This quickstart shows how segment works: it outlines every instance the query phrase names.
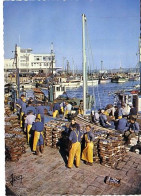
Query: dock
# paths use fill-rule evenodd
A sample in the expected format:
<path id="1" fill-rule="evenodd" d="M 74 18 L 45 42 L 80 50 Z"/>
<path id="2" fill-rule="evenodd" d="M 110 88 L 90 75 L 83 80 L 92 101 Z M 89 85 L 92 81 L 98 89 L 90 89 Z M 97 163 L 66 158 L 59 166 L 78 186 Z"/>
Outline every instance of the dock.
<path id="1" fill-rule="evenodd" d="M 54 195 L 115 195 L 126 195 L 141 194 L 141 156 L 137 154 L 132 152 L 128 152 L 126 156 L 122 162 L 118 166 L 117 170 L 94 163 L 93 166 L 86 166 L 81 160 L 81 164 L 79 168 L 75 168 L 75 166 L 71 169 L 66 168 L 65 163 L 58 149 L 51 148 L 46 146 L 43 154 L 38 156 L 34 155 L 28 147 L 25 155 L 24 153 L 18 162 L 6 162 L 5 167 L 6 183 L 7 191 L 7 195 L 12 195 L 28 196 L 41 195 L 39 196 Z M 112 186 L 104 183 L 105 176 L 110 176 L 114 178 L 120 178 L 121 182 L 119 187 Z"/>

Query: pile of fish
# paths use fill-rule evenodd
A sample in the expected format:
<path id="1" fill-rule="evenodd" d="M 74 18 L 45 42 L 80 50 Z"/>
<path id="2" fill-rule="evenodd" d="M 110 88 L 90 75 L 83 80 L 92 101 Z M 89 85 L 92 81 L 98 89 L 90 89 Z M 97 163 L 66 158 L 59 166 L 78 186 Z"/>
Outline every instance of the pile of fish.
<path id="1" fill-rule="evenodd" d="M 106 139 L 100 139 L 99 142 L 99 148 L 98 146 L 99 151 L 100 163 L 105 166 L 112 167 L 114 169 L 115 169 L 120 161 L 122 161 L 126 154 L 126 150 L 124 144 L 123 138 L 121 134 L 116 132 L 112 132 L 114 133 L 108 135 Z"/>
<path id="2" fill-rule="evenodd" d="M 93 153 L 93 161 L 96 163 L 100 163 L 99 150 L 99 141 L 100 139 L 104 139 L 107 138 L 107 132 L 103 130 L 96 130 L 98 131 L 94 131 L 93 130 L 95 139 L 93 143 L 94 144 Z"/>
<path id="3" fill-rule="evenodd" d="M 50 147 L 57 148 L 58 148 L 60 139 L 62 138 L 62 132 L 65 130 L 64 125 L 65 127 L 64 121 L 57 121 L 53 120 L 49 122 L 44 125 L 45 129 L 44 138 L 45 145 Z"/>
<path id="4" fill-rule="evenodd" d="M 22 154 L 26 152 L 25 144 L 26 142 L 26 138 L 22 131 L 20 127 L 19 121 L 17 115 L 13 114 L 10 113 L 8 108 L 5 113 L 6 114 L 5 117 L 5 149 L 5 155 L 6 161 L 18 161 Z"/>

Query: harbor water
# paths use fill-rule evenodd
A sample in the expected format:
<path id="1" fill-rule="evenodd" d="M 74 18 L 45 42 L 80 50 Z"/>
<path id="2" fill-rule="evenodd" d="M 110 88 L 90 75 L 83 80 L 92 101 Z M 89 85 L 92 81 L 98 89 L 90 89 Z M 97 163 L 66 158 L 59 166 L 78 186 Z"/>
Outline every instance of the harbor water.
<path id="1" fill-rule="evenodd" d="M 108 104 L 113 104 L 115 100 L 115 96 L 114 93 L 120 90 L 133 90 L 135 86 L 139 84 L 139 81 L 128 81 L 124 83 L 115 83 L 99 84 L 95 86 L 88 87 L 88 92 L 89 94 L 94 96 L 95 101 L 94 108 L 95 109 L 106 108 L 104 107 Z M 83 98 L 83 87 L 78 87 L 80 88 L 75 88 L 67 89 L 67 91 L 66 91 L 68 96 L 71 97 Z"/>
<path id="2" fill-rule="evenodd" d="M 108 104 L 114 104 L 115 98 L 115 92 L 122 90 L 131 90 L 135 89 L 134 87 L 139 84 L 139 81 L 128 81 L 124 83 L 114 83 L 100 84 L 93 86 L 89 86 L 88 89 L 88 93 L 94 97 L 95 101 L 93 107 L 95 109 L 106 108 L 104 107 Z M 74 97 L 78 98 L 83 99 L 83 87 L 81 86 L 77 88 L 67 88 L 66 92 L 68 96 L 68 97 L 72 98 Z M 33 97 L 33 92 L 32 90 L 28 90 L 27 93 L 27 97 Z M 46 96 L 48 96 L 48 92 L 46 89 L 42 89 Z"/>

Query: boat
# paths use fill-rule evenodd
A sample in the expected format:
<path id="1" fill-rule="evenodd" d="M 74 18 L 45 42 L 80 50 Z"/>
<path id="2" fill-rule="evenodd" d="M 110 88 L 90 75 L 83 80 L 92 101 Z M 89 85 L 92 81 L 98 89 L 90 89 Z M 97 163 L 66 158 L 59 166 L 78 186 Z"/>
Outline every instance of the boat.
<path id="1" fill-rule="evenodd" d="M 67 88 L 76 88 L 80 87 L 80 80 L 69 80 L 65 82 L 62 82 L 59 84 Z"/>
<path id="2" fill-rule="evenodd" d="M 98 79 L 90 79 L 92 80 L 87 80 L 87 86 L 93 86 L 98 85 Z M 80 83 L 80 86 L 83 86 L 83 79 Z"/>
<path id="3" fill-rule="evenodd" d="M 125 83 L 127 80 L 127 78 L 119 76 L 113 78 L 111 78 L 111 82 L 114 83 Z"/>
<path id="4" fill-rule="evenodd" d="M 111 79 L 109 78 L 100 78 L 99 80 L 99 84 L 104 84 L 112 82 L 111 81 Z"/>

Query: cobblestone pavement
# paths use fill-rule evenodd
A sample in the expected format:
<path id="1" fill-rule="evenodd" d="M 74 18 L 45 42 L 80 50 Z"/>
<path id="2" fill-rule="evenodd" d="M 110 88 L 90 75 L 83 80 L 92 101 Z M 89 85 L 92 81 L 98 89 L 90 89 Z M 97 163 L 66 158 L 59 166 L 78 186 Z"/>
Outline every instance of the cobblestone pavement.
<path id="1" fill-rule="evenodd" d="M 29 148 L 28 148 L 26 153 L 22 156 L 18 162 L 6 162 L 5 166 L 6 180 L 6 184 L 9 190 L 15 193 L 15 195 L 26 196 L 63 195 L 114 195 L 114 194 L 118 195 L 141 194 L 141 156 L 131 152 L 128 152 L 123 162 L 118 165 L 118 169 L 116 170 L 103 166 L 99 164 L 95 164 L 92 166 L 85 165 L 82 161 L 79 168 L 74 167 L 71 169 L 66 168 L 62 157 L 58 150 L 53 148 L 45 147 L 44 154 L 39 156 L 33 155 Z M 105 176 L 117 177 L 121 179 L 121 186 L 117 187 L 110 185 L 104 183 Z M 15 179 L 12 186 L 11 182 L 13 173 L 13 179 Z M 20 178 L 22 174 L 22 184 Z"/>

